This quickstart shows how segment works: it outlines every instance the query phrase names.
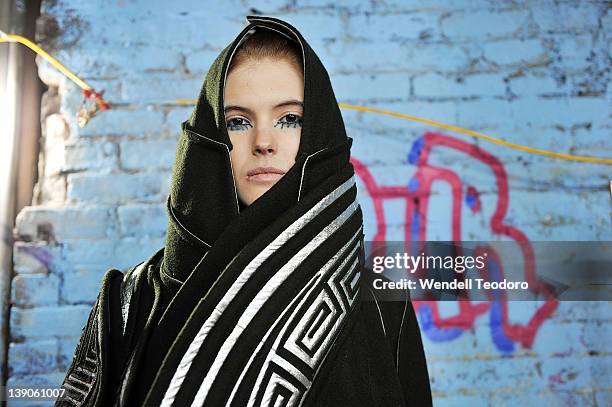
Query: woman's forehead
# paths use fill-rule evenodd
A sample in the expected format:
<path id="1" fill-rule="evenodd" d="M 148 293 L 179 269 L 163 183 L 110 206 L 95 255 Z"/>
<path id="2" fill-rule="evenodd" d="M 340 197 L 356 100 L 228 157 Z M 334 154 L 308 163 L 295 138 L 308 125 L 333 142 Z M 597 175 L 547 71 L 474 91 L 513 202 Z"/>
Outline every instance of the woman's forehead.
<path id="1" fill-rule="evenodd" d="M 223 103 L 227 107 L 237 106 L 252 109 L 268 108 L 273 109 L 287 106 L 291 101 L 299 103 L 303 101 L 304 84 L 302 73 L 289 62 L 283 61 L 262 60 L 238 66 L 228 75 Z"/>

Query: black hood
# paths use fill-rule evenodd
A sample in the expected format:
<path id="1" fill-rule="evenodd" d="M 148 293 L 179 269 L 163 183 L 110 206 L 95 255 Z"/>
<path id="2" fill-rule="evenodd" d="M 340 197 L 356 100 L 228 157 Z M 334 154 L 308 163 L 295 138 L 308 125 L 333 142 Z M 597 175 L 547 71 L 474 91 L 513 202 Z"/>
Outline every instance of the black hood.
<path id="1" fill-rule="evenodd" d="M 231 225 L 247 241 L 275 218 L 293 205 L 312 188 L 348 163 L 351 140 L 347 138 L 343 121 L 327 71 L 313 50 L 295 27 L 279 19 L 260 16 L 247 16 L 249 23 L 233 42 L 224 49 L 210 67 L 191 117 L 183 123 L 177 149 L 170 194 L 168 199 L 169 225 L 164 257 L 164 272 L 172 280 L 184 281 L 206 252 Z M 228 68 L 235 51 L 244 39 L 255 30 L 271 29 L 299 43 L 303 53 L 304 73 L 304 105 L 300 144 L 295 164 L 274 186 L 247 208 L 240 209 L 229 154 L 232 148 L 225 122 L 223 95 Z M 243 239 L 236 237 L 238 247 Z"/>

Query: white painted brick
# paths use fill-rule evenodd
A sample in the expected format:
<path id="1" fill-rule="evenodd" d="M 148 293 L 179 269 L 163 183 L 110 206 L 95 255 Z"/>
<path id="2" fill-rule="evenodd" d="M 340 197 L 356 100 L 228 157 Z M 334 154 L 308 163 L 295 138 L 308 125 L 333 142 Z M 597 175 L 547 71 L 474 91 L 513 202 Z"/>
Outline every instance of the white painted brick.
<path id="1" fill-rule="evenodd" d="M 68 125 L 61 114 L 51 114 L 45 118 L 44 123 L 45 132 L 44 145 L 44 174 L 47 176 L 59 174 L 62 170 L 63 165 L 65 161 L 65 141 L 69 135 Z"/>
<path id="2" fill-rule="evenodd" d="M 66 178 L 64 175 L 53 175 L 49 176 L 46 176 L 38 181 L 34 191 L 38 193 L 40 204 L 57 205 L 63 205 L 66 200 L 66 189 L 67 191 Z"/>

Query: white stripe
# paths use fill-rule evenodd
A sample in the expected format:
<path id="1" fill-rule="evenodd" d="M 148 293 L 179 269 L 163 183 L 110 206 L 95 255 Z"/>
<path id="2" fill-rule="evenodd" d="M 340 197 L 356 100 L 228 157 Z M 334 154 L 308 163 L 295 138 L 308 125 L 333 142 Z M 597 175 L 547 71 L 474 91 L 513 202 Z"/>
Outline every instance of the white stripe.
<path id="1" fill-rule="evenodd" d="M 303 402 L 305 394 L 307 394 L 310 388 L 310 381 L 304 377 L 302 373 L 294 366 L 278 355 L 277 352 L 280 342 L 288 328 L 289 324 L 286 324 L 279 333 L 271 349 L 264 362 L 264 366 L 268 364 L 273 360 L 277 364 L 292 374 L 294 378 L 301 382 L 307 388 L 300 400 L 300 404 Z M 259 374 L 254 386 L 247 406 L 253 407 L 259 390 L 262 385 L 263 378 L 266 370 L 262 369 Z M 328 346 L 330 342 L 335 339 L 335 335 L 331 334 L 320 347 L 324 352 L 324 354 L 319 354 L 319 362 L 325 359 L 330 347 Z M 344 267 L 346 263 L 351 257 L 349 256 L 333 274 L 329 280 L 333 280 Z M 339 318 L 332 331 L 336 332 L 339 325 L 345 319 Z M 323 363 L 319 363 L 315 372 L 315 377 Z M 292 334 L 287 340 L 285 346 L 289 345 Z M 287 350 L 299 357 L 294 351 L 286 347 Z M 353 267 L 358 267 L 358 263 L 353 263 Z M 346 313 L 347 317 L 350 311 L 347 308 Z M 348 272 L 352 272 L 352 267 Z M 294 314 L 298 311 L 296 310 Z"/>
<path id="2" fill-rule="evenodd" d="M 361 231 L 361 227 L 354 236 L 349 241 L 345 246 L 341 248 L 339 252 L 318 272 L 317 272 L 305 286 L 310 286 L 310 289 L 304 295 L 303 293 L 306 288 L 302 288 L 292 301 L 289 303 L 270 328 L 266 333 L 250 357 L 235 385 L 230 396 L 226 406 L 229 406 L 234 398 L 239 386 L 253 361 L 263 345 L 267 340 L 272 331 L 275 329 L 279 322 L 290 309 L 294 308 L 293 304 L 298 300 L 296 299 L 301 298 L 300 302 L 295 307 L 295 309 L 299 309 L 316 286 L 317 282 L 311 285 L 312 281 L 315 279 L 320 279 L 323 274 L 329 269 L 328 264 L 333 264 L 337 259 L 343 255 L 346 250 L 352 243 Z M 340 264 L 339 268 L 343 268 L 346 264 L 355 254 L 355 250 L 352 250 L 347 256 L 345 260 Z"/>
<path id="3" fill-rule="evenodd" d="M 310 222 L 322 211 L 352 187 L 355 183 L 354 177 L 352 177 L 337 188 L 321 200 L 280 234 L 259 254 L 255 257 L 243 271 L 227 292 L 203 325 L 183 356 L 179 365 L 173 376 L 162 401 L 162 406 L 171 406 L 193 361 L 210 330 L 230 303 L 236 296 L 244 284 L 263 262 L 272 255 L 275 251 L 290 239 L 294 235 Z"/>
<path id="4" fill-rule="evenodd" d="M 201 385 L 191 406 L 202 406 L 216 376 L 239 337 L 258 311 L 273 294 L 276 290 L 305 259 L 307 257 L 336 231 L 340 228 L 359 207 L 355 200 L 353 203 L 348 207 L 332 222 L 328 225 L 307 244 L 292 257 L 290 261 L 281 268 L 266 284 L 250 303 L 245 311 L 241 316 L 236 326 L 226 340 L 217 354 L 213 363 Z"/>
<path id="5" fill-rule="evenodd" d="M 308 162 L 309 159 L 319 153 L 327 149 L 328 148 L 324 148 L 322 149 L 317 151 L 307 156 L 302 167 L 301 174 L 300 183 L 298 193 L 297 201 L 299 202 L 301 198 L 302 189 L 303 185 L 303 181 L 304 179 L 306 166 Z"/>

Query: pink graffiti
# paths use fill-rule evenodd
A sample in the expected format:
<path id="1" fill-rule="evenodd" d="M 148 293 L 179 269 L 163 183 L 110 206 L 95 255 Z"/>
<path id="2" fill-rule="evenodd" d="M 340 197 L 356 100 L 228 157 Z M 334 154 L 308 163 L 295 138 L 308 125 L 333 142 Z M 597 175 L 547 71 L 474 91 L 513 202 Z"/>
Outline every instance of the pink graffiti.
<path id="1" fill-rule="evenodd" d="M 558 302 L 553 296 L 550 286 L 538 280 L 535 274 L 535 261 L 533 249 L 526 235 L 517 228 L 505 223 L 505 219 L 509 203 L 509 192 L 507 175 L 504 166 L 495 156 L 475 145 L 441 134 L 428 132 L 416 142 L 411 153 L 412 161 L 417 167 L 411 187 L 379 185 L 365 164 L 355 157 L 351 159 L 357 175 L 363 183 L 373 203 L 377 229 L 372 240 L 384 243 L 387 233 L 387 225 L 383 205 L 384 200 L 399 199 L 405 203 L 405 215 L 404 238 L 406 242 L 422 242 L 426 240 L 428 209 L 428 205 L 433 183 L 438 180 L 447 183 L 451 189 L 451 231 L 452 241 L 461 242 L 462 231 L 461 207 L 464 189 L 467 190 L 466 199 L 473 213 L 482 211 L 478 190 L 473 186 L 465 186 L 457 173 L 452 170 L 434 166 L 428 162 L 434 148 L 448 148 L 461 152 L 486 165 L 494 173 L 498 199 L 497 204 L 488 224 L 492 233 L 506 237 L 517 242 L 524 258 L 524 268 L 525 278 L 533 292 L 540 294 L 547 299 L 535 312 L 526 324 L 514 324 L 508 320 L 508 302 L 505 297 L 498 299 L 501 304 L 500 322 L 504 336 L 508 339 L 530 349 L 540 326 L 557 308 Z M 458 328 L 467 329 L 473 326 L 475 319 L 486 312 L 492 312 L 491 303 L 475 303 L 468 300 L 458 302 L 459 310 L 457 315 L 446 318 L 441 318 L 436 301 L 414 301 L 415 309 L 425 306 L 429 307 L 433 321 L 437 328 Z M 500 259 L 492 248 L 486 248 L 497 262 L 503 275 Z"/>

